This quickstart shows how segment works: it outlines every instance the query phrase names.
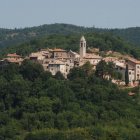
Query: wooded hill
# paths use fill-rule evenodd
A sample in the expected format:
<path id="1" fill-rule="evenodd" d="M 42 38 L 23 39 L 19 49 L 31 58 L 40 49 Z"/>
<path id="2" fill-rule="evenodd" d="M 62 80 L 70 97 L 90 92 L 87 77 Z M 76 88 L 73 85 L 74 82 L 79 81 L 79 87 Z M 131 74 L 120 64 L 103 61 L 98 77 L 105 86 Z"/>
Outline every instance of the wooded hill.
<path id="1" fill-rule="evenodd" d="M 19 45 L 16 45 L 8 47 L 2 47 L 0 53 L 0 57 L 4 57 L 7 53 L 15 53 L 15 52 L 20 55 L 25 56 L 29 55 L 32 52 L 37 51 L 42 48 L 60 48 L 68 50 L 70 50 L 70 49 L 74 51 L 79 52 L 79 43 L 81 36 L 81 34 L 69 34 L 65 35 L 61 34 L 51 34 L 53 35 L 48 35 L 41 37 L 37 39 L 32 39 Z M 136 47 L 125 41 L 119 37 L 113 36 L 112 34 L 108 33 L 83 33 L 87 41 L 87 48 L 93 48 L 93 47 L 101 49 L 99 50 L 102 51 L 106 51 L 111 50 L 119 52 L 123 54 L 124 55 L 128 54 L 133 56 L 136 58 L 140 58 L 140 48 Z M 104 55 L 103 53 L 102 55 Z"/>
<path id="2" fill-rule="evenodd" d="M 132 89 L 121 89 L 114 84 L 100 76 L 100 71 L 93 71 L 91 64 L 85 64 L 84 66 L 72 69 L 66 81 L 61 73 L 58 73 L 53 77 L 50 72 L 45 72 L 40 64 L 25 60 L 20 66 L 13 64 L 5 65 L 4 67 L 0 67 L 0 140 L 45 140 L 43 139 L 52 140 L 131 140 L 139 140 L 140 136 L 140 101 L 139 88 Z M 21 55 L 25 56 L 34 51 L 36 51 L 42 48 L 55 48 L 53 47 L 62 48 L 67 50 L 71 49 L 78 52 L 79 48 L 79 40 L 82 34 L 84 35 L 87 41 L 87 47 L 95 47 L 100 48 L 101 51 L 112 50 L 120 52 L 124 54 L 130 54 L 140 59 L 140 48 L 134 46 L 119 37 L 115 36 L 112 30 L 108 33 L 108 29 L 104 29 L 103 33 L 100 29 L 93 28 L 93 30 L 87 28 L 64 24 L 55 24 L 53 25 L 46 25 L 38 27 L 14 30 L 1 29 L 1 45 L 6 47 L 1 47 L 0 51 L 0 55 L 3 56 L 8 53 L 12 52 L 16 52 Z M 134 96 L 128 96 L 129 90 L 135 93 Z"/>
<path id="3" fill-rule="evenodd" d="M 129 91 L 120 89 L 110 81 L 102 78 L 104 77 L 100 75 L 100 69 L 98 64 L 98 69 L 94 72 L 90 63 L 87 63 L 81 67 L 78 67 L 71 70 L 66 81 L 63 76 L 59 71 L 55 76 L 52 76 L 50 72 L 45 72 L 40 64 L 31 62 L 26 59 L 20 66 L 12 64 L 6 65 L 0 69 L 0 140 L 71 140 L 139 140 L 140 136 L 140 96 L 138 93 L 139 89 L 137 88 L 131 91 L 137 93 L 133 96 L 128 96 Z"/>
<path id="4" fill-rule="evenodd" d="M 96 33 L 104 33 L 106 32 L 116 36 L 118 36 L 122 38 L 128 42 L 133 44 L 137 46 L 140 46 L 140 27 L 135 27 L 124 29 L 106 29 L 91 27 L 90 28 L 86 27 L 78 26 L 67 24 L 52 24 L 48 25 L 43 25 L 35 27 L 20 29 L 0 29 L 0 47 L 4 47 L 9 46 L 20 44 L 27 41 L 31 40 L 31 39 L 43 37 L 47 35 L 58 34 L 66 35 L 71 34 Z"/>

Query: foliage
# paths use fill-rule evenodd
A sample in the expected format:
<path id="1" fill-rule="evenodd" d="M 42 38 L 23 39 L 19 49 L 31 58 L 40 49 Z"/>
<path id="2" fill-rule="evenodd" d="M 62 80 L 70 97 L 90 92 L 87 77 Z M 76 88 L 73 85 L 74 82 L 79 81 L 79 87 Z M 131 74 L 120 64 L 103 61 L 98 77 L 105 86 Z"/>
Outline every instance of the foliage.
<path id="1" fill-rule="evenodd" d="M 95 73 L 96 76 L 101 78 L 104 79 L 112 79 L 113 78 L 117 79 L 121 79 L 122 77 L 121 73 L 115 71 L 115 67 L 114 63 L 110 62 L 106 63 L 103 59 L 102 61 L 100 61 L 97 65 Z"/>
<path id="2" fill-rule="evenodd" d="M 12 44 L 12 46 L 23 43 L 24 42 L 36 39 L 36 38 L 40 38 L 47 35 L 57 34 L 62 35 L 75 34 L 94 33 L 94 32 L 99 33 L 110 33 L 113 35 L 118 36 L 122 38 L 128 42 L 138 46 L 140 45 L 140 29 L 139 27 L 135 27 L 124 29 L 106 29 L 91 27 L 90 28 L 86 27 L 77 26 L 69 24 L 59 24 L 55 23 L 57 24 L 44 25 L 40 25 L 42 26 L 28 28 L 20 29 L 0 29 L 0 47 L 11 46 Z M 111 42 L 107 40 L 108 44 L 112 43 Z M 34 42 L 36 41 L 31 41 Z"/>
<path id="3" fill-rule="evenodd" d="M 19 38 L 13 37 L 14 38 L 10 41 L 9 45 L 4 45 L 4 47 L 0 47 L 0 57 L 4 57 L 7 53 L 16 53 L 25 56 L 29 55 L 32 52 L 40 50 L 42 48 L 62 48 L 68 50 L 79 51 L 79 41 L 82 34 L 84 35 L 87 41 L 87 46 L 91 48 L 94 47 L 99 48 L 101 52 L 102 51 L 106 51 L 110 50 L 119 52 L 123 54 L 129 54 L 135 57 L 136 58 L 140 58 L 140 48 L 136 47 L 131 43 L 133 42 L 128 42 L 117 36 L 115 34 L 112 30 L 110 32 L 106 29 L 102 31 L 99 30 L 101 29 L 88 29 L 80 27 L 77 27 L 69 25 L 57 24 L 58 25 L 53 25 L 40 27 L 38 30 L 34 28 L 29 29 L 17 30 L 14 32 L 21 32 L 16 36 L 20 36 Z M 28 37 L 31 33 L 36 35 L 36 37 Z M 11 43 L 11 42 L 15 38 L 15 42 Z M 11 34 L 15 31 L 12 31 L 8 34 Z M 6 39 L 6 43 L 8 41 L 7 37 Z M 32 29 L 34 30 L 34 32 L 30 32 L 32 31 Z M 51 28 L 54 27 L 53 29 Z M 43 31 L 44 28 L 44 33 Z M 40 32 L 41 29 L 41 34 Z M 45 32 L 48 31 L 47 33 Z M 21 39 L 24 38 L 26 39 Z"/>
<path id="4" fill-rule="evenodd" d="M 55 74 L 55 78 L 59 80 L 64 80 L 65 78 L 61 72 L 59 71 Z"/>
<path id="5" fill-rule="evenodd" d="M 93 139 L 100 140 L 115 140 L 121 139 L 134 140 L 138 140 L 140 136 L 140 120 L 139 122 L 140 114 L 140 107 L 137 101 L 137 94 L 132 97 L 128 96 L 127 90 L 122 90 L 108 80 L 96 76 L 88 62 L 82 67 L 72 69 L 67 80 L 60 78 L 60 75 L 53 77 L 49 72 L 45 72 L 40 65 L 26 60 L 23 64 L 19 66 L 13 64 L 5 65 L 0 71 L 0 140 L 9 139 L 14 140 L 18 139 L 33 140 L 42 140 L 46 139 L 51 140 L 78 140 L 76 139 L 87 140 Z M 137 93 L 137 88 L 135 92 Z"/>
<path id="6" fill-rule="evenodd" d="M 125 83 L 127 87 L 129 83 L 129 74 L 128 69 L 128 65 L 126 65 L 125 76 Z"/>

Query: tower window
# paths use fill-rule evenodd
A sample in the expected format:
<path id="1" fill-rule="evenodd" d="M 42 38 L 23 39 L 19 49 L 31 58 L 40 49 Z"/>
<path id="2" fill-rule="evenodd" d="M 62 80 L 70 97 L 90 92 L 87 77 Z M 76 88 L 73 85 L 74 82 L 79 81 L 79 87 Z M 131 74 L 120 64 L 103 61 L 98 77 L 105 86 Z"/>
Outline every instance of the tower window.
<path id="1" fill-rule="evenodd" d="M 86 47 L 86 43 L 84 43 L 84 47 Z"/>

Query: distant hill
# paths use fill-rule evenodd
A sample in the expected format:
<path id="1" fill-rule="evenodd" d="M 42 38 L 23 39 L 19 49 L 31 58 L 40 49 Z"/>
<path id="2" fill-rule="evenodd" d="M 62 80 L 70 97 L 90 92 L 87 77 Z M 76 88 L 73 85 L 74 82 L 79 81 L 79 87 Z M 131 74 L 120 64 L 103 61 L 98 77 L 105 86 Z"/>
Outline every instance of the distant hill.
<path id="1" fill-rule="evenodd" d="M 96 32 L 97 33 L 102 33 L 107 32 L 120 37 L 124 39 L 128 42 L 135 45 L 136 46 L 140 46 L 140 27 L 135 27 L 124 29 L 106 29 L 91 27 L 90 28 L 81 26 L 77 26 L 69 24 L 51 24 L 49 25 L 43 25 L 35 27 L 20 29 L 1 29 L 0 27 L 0 47 L 4 47 L 11 46 L 23 43 L 35 38 L 40 38 L 48 35 L 57 34 L 65 35 L 72 34 L 79 34 L 92 33 Z"/>

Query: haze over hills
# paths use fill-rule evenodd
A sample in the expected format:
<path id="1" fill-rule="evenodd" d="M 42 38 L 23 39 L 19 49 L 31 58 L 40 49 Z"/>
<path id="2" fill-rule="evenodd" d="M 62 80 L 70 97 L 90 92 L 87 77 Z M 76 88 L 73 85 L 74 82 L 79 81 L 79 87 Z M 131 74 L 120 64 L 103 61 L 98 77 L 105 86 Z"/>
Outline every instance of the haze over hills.
<path id="1" fill-rule="evenodd" d="M 91 27 L 87 27 L 79 26 L 68 24 L 59 24 L 55 23 L 57 24 L 51 24 L 47 25 L 47 24 L 39 26 L 27 28 L 19 29 L 4 29 L 0 28 L 0 47 L 4 47 L 16 45 L 30 40 L 34 38 L 38 38 L 53 34 L 60 34 L 64 35 L 73 34 L 77 34 L 94 33 L 103 33 L 105 32 L 110 33 L 113 35 L 118 36 L 122 38 L 128 42 L 136 46 L 140 46 L 140 27 L 134 27 L 123 29 L 107 29 Z"/>

